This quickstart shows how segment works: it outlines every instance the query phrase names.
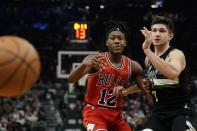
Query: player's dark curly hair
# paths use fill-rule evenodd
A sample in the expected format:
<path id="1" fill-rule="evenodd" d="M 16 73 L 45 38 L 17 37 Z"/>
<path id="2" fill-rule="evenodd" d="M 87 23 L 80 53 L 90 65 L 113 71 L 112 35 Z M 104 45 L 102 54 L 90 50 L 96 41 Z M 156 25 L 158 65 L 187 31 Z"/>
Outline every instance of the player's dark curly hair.
<path id="1" fill-rule="evenodd" d="M 105 37 L 106 35 L 106 39 L 107 38 L 109 34 L 113 31 L 117 30 L 122 32 L 122 34 L 123 32 L 127 41 L 129 34 L 130 36 L 130 33 L 128 29 L 128 26 L 126 22 L 114 21 L 115 20 L 110 20 L 105 22 L 104 21 L 104 26 L 106 34 Z"/>

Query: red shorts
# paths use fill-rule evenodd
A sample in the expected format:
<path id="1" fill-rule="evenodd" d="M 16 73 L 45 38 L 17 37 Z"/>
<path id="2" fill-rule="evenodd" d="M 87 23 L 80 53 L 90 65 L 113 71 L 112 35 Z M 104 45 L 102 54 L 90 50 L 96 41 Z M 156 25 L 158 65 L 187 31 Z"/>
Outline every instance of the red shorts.
<path id="1" fill-rule="evenodd" d="M 127 124 L 123 118 L 120 110 L 116 110 L 99 107 L 97 107 L 90 105 L 88 105 L 84 107 L 83 114 L 83 118 L 84 126 L 86 127 L 87 131 L 131 131 L 131 129 L 128 124 Z"/>

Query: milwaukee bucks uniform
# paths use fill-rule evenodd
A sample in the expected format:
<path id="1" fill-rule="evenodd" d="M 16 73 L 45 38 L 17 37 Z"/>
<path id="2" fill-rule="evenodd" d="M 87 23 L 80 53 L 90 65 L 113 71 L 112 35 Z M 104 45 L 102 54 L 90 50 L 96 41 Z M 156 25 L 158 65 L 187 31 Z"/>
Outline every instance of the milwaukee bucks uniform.
<path id="1" fill-rule="evenodd" d="M 148 122 L 146 127 L 154 130 L 155 131 L 168 131 L 172 130 L 181 131 L 186 131 L 182 129 L 186 128 L 185 123 L 187 126 L 191 124 L 189 119 L 190 113 L 191 115 L 190 98 L 189 92 L 187 89 L 186 83 L 184 79 L 185 78 L 185 74 L 184 70 L 178 78 L 172 80 L 167 78 L 163 75 L 156 69 L 155 69 L 153 65 L 149 62 L 147 67 L 145 70 L 145 76 L 151 81 L 152 85 L 152 94 L 154 97 L 154 103 L 152 111 L 152 117 L 149 118 Z M 165 60 L 168 56 L 170 52 L 174 50 L 174 48 L 170 47 L 169 47 L 167 51 L 163 53 L 160 57 L 161 58 Z M 182 121 L 183 125 L 176 125 L 177 121 Z"/>

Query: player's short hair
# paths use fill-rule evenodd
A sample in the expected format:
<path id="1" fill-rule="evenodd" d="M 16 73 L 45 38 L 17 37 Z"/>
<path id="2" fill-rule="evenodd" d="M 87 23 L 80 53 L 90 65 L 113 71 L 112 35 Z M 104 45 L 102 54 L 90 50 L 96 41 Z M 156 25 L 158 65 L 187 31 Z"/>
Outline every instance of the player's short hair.
<path id="1" fill-rule="evenodd" d="M 174 31 L 174 27 L 173 23 L 171 19 L 165 16 L 161 16 L 158 15 L 154 16 L 153 15 L 151 26 L 155 24 L 162 24 L 166 25 L 169 31 L 173 33 Z"/>

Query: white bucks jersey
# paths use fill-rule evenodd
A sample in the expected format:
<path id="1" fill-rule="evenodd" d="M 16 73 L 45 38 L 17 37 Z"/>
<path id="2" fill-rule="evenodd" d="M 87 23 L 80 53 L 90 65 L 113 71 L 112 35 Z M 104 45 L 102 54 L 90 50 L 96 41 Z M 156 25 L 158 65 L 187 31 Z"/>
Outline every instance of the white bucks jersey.
<path id="1" fill-rule="evenodd" d="M 188 94 L 187 87 L 183 85 L 184 78 L 182 77 L 184 73 L 181 74 L 180 77 L 177 78 L 172 80 L 167 78 L 163 75 L 156 69 L 155 69 L 153 65 L 149 62 L 148 66 L 147 67 L 144 72 L 145 72 L 145 76 L 151 80 L 152 86 L 152 95 L 154 96 L 155 100 L 155 110 L 164 109 L 168 110 L 170 109 L 174 110 L 182 108 L 182 104 L 183 105 L 188 103 L 190 99 Z M 166 58 L 173 49 L 172 47 L 169 47 L 167 51 L 159 57 L 165 60 Z"/>

